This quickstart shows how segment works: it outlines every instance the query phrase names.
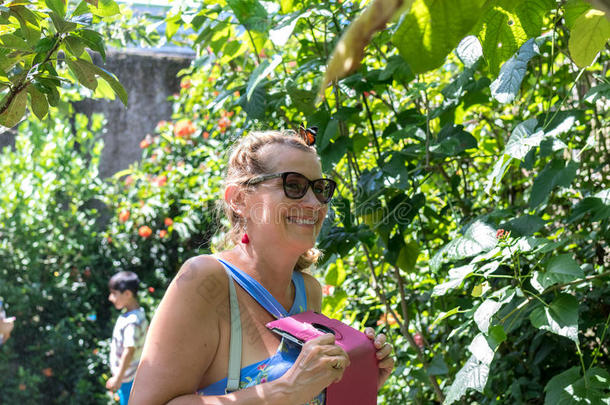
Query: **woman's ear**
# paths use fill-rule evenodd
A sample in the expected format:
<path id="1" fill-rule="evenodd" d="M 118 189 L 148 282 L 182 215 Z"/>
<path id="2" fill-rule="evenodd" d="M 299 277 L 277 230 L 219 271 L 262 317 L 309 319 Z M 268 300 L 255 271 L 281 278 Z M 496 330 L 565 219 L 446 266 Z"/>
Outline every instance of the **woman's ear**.
<path id="1" fill-rule="evenodd" d="M 233 211 L 239 215 L 240 217 L 245 218 L 245 194 L 242 188 L 237 185 L 233 184 L 225 188 L 224 199 L 225 201 Z"/>

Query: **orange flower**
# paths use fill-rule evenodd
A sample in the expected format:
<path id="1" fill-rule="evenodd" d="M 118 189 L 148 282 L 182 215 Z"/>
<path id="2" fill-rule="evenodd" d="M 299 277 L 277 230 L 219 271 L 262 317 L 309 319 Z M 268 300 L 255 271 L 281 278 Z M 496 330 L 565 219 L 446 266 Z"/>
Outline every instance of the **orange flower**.
<path id="1" fill-rule="evenodd" d="M 202 135 L 204 139 L 209 139 L 209 132 L 205 131 Z"/>
<path id="2" fill-rule="evenodd" d="M 166 175 L 162 175 L 154 178 L 153 177 L 152 183 L 158 186 L 159 187 L 166 185 L 167 181 L 167 177 Z"/>
<path id="3" fill-rule="evenodd" d="M 138 231 L 139 236 L 146 238 L 150 237 L 152 234 L 153 233 L 151 228 L 145 225 L 139 228 Z"/>
<path id="4" fill-rule="evenodd" d="M 151 294 L 152 293 L 155 291 L 154 287 L 149 287 L 148 290 Z"/>
<path id="5" fill-rule="evenodd" d="M 334 287 L 330 285 L 324 285 L 322 288 L 323 295 L 326 296 L 331 295 L 334 289 Z"/>
<path id="6" fill-rule="evenodd" d="M 128 186 L 134 183 L 134 179 L 132 175 L 130 175 L 125 178 L 124 183 L 127 187 Z"/>
<path id="7" fill-rule="evenodd" d="M 191 87 L 192 85 L 192 83 L 190 79 L 188 78 L 186 78 L 181 81 L 180 86 L 183 89 L 187 89 Z"/>
<path id="8" fill-rule="evenodd" d="M 235 97 L 240 97 L 240 92 L 239 91 L 235 91 L 234 94 Z"/>
<path id="9" fill-rule="evenodd" d="M 92 353 L 95 355 L 97 355 L 99 351 L 96 347 L 95 349 L 93 349 Z"/>
<path id="10" fill-rule="evenodd" d="M 214 91 L 213 94 L 216 98 L 219 94 L 219 92 L 218 91 Z"/>
<path id="11" fill-rule="evenodd" d="M 53 372 L 52 368 L 46 368 L 42 370 L 42 373 L 47 377 L 51 377 L 53 376 Z"/>
<path id="12" fill-rule="evenodd" d="M 123 223 L 127 221 L 130 217 L 130 211 L 126 210 L 122 210 L 119 214 L 119 221 Z"/>
<path id="13" fill-rule="evenodd" d="M 185 138 L 189 138 L 196 130 L 195 125 L 188 119 L 182 119 L 175 124 L 174 129 L 174 134 L 178 137 Z"/>
<path id="14" fill-rule="evenodd" d="M 148 147 L 153 143 L 153 139 L 151 135 L 149 134 L 147 134 L 144 139 L 140 142 L 140 148 L 144 149 Z"/>
<path id="15" fill-rule="evenodd" d="M 19 386 L 19 390 L 21 391 L 25 391 L 26 389 L 26 385 L 22 383 L 20 383 Z"/>
<path id="16" fill-rule="evenodd" d="M 389 314 L 382 314 L 377 323 L 378 326 L 385 324 L 389 325 L 393 325 L 397 324 L 396 318 L 391 313 Z"/>
<path id="17" fill-rule="evenodd" d="M 165 226 L 169 227 L 170 226 L 173 224 L 173 220 L 171 218 L 167 217 L 164 220 L 164 222 Z"/>
<path id="18" fill-rule="evenodd" d="M 166 231 L 168 230 L 162 229 L 164 230 L 160 230 L 159 235 L 160 238 L 165 238 L 168 232 Z"/>

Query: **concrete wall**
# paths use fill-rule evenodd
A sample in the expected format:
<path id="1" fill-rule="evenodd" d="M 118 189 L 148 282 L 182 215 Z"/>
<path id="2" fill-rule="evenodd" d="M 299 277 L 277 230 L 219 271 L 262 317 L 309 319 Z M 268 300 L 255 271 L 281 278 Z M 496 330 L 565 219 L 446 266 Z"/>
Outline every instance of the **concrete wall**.
<path id="1" fill-rule="evenodd" d="M 129 102 L 126 108 L 117 97 L 114 101 L 89 99 L 76 103 L 75 110 L 88 114 L 96 112 L 103 113 L 107 120 L 104 136 L 104 147 L 100 165 L 100 177 L 107 177 L 126 168 L 133 162 L 139 160 L 141 153 L 139 143 L 148 133 L 153 134 L 156 124 L 162 120 L 170 120 L 173 108 L 167 98 L 180 90 L 177 74 L 180 70 L 190 65 L 193 55 L 185 52 L 165 52 L 127 49 L 119 51 L 109 51 L 103 67 L 117 75 L 129 95 Z M 96 64 L 101 64 L 101 60 L 95 60 Z"/>
<path id="2" fill-rule="evenodd" d="M 86 99 L 75 104 L 76 111 L 89 115 L 94 112 L 103 113 L 108 121 L 103 135 L 104 147 L 100 165 L 100 174 L 102 178 L 108 177 L 119 171 L 127 168 L 141 157 L 140 141 L 149 133 L 153 134 L 157 123 L 162 120 L 170 120 L 172 112 L 172 104 L 166 99 L 180 90 L 177 74 L 180 70 L 189 66 L 194 56 L 192 52 L 176 50 L 167 50 L 123 49 L 119 51 L 108 50 L 104 65 L 99 55 L 95 54 L 94 62 L 116 75 L 125 88 L 129 96 L 129 102 L 126 108 L 120 100 Z M 0 134 L 0 150 L 5 146 L 14 146 L 16 128 Z"/>

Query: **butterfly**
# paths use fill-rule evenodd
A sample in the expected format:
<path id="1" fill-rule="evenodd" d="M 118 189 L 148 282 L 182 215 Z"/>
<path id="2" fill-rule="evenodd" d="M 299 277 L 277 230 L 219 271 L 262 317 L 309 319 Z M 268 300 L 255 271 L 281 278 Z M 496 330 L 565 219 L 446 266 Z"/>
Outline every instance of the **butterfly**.
<path id="1" fill-rule="evenodd" d="M 307 127 L 306 127 L 302 124 L 301 124 L 297 132 L 298 135 L 306 142 L 308 146 L 311 146 L 315 144 L 318 128 L 317 126 Z"/>

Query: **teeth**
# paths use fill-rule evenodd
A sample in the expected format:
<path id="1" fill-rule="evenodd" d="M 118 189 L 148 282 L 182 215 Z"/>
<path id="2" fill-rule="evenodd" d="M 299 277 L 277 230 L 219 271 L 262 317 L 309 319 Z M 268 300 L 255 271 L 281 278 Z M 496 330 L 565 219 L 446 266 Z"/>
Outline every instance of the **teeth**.
<path id="1" fill-rule="evenodd" d="M 311 220 L 301 218 L 297 218 L 289 217 L 288 220 L 297 224 L 303 224 L 312 225 L 316 223 L 316 220 L 314 219 L 309 219 Z"/>

